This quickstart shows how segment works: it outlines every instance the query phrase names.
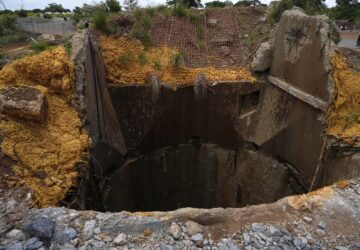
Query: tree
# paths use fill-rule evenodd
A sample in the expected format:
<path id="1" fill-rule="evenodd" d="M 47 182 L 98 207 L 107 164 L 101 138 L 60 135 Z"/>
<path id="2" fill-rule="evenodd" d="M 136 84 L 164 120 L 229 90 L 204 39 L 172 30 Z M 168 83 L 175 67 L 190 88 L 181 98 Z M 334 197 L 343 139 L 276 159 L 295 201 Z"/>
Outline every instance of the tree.
<path id="1" fill-rule="evenodd" d="M 183 6 L 187 8 L 192 8 L 190 7 L 198 8 L 204 6 L 201 4 L 201 0 L 167 0 L 167 2 L 166 3 L 171 6 Z"/>
<path id="2" fill-rule="evenodd" d="M 51 3 L 43 10 L 46 12 L 64 12 L 64 10 L 65 10 L 61 4 Z"/>
<path id="3" fill-rule="evenodd" d="M 306 13 L 312 15 L 317 14 L 322 12 L 322 10 L 326 8 L 325 1 L 326 0 L 292 0 L 293 4 L 298 7 L 302 8 Z"/>
<path id="4" fill-rule="evenodd" d="M 124 4 L 127 6 L 125 8 L 128 10 L 133 10 L 137 7 L 138 3 L 138 0 L 124 0 Z"/>
<path id="5" fill-rule="evenodd" d="M 336 0 L 337 6 L 331 9 L 330 16 L 334 19 L 338 19 L 336 20 L 342 19 L 347 20 L 351 22 L 358 23 L 360 23 L 360 4 L 358 0 Z"/>
<path id="6" fill-rule="evenodd" d="M 119 1 L 115 0 L 106 0 L 105 4 L 106 4 L 107 7 L 110 12 L 117 12 L 121 11 L 121 7 Z"/>
<path id="7" fill-rule="evenodd" d="M 259 5 L 262 3 L 258 0 L 242 0 L 238 2 L 233 6 L 244 6 L 248 7 L 249 6 L 254 6 Z"/>
<path id="8" fill-rule="evenodd" d="M 211 2 L 205 3 L 206 8 L 223 8 L 228 6 L 232 6 L 233 5 L 232 2 L 228 1 L 223 2 L 219 1 L 215 0 L 217 1 L 213 1 Z"/>

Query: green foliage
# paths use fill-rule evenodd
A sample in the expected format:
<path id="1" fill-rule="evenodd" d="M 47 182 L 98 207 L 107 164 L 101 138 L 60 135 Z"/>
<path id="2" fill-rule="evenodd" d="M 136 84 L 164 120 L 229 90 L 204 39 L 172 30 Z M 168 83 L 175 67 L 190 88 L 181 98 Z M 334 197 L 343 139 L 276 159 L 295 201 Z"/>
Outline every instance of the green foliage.
<path id="1" fill-rule="evenodd" d="M 147 64 L 148 60 L 145 52 L 143 50 L 138 56 L 139 61 L 141 65 L 143 65 Z"/>
<path id="2" fill-rule="evenodd" d="M 240 0 L 242 1 L 238 1 L 234 6 L 244 6 L 246 7 L 259 5 L 262 3 L 258 0 Z"/>
<path id="3" fill-rule="evenodd" d="M 190 12 L 188 16 L 188 18 L 191 23 L 198 24 L 201 22 L 201 17 L 200 15 L 196 13 Z"/>
<path id="4" fill-rule="evenodd" d="M 206 48 L 206 44 L 205 41 L 198 41 L 197 44 L 197 48 L 201 50 L 205 49 Z"/>
<path id="5" fill-rule="evenodd" d="M 183 68 L 185 65 L 184 57 L 182 53 L 180 52 L 179 52 L 175 54 L 173 60 L 173 64 L 174 68 L 178 70 L 179 69 Z"/>
<path id="6" fill-rule="evenodd" d="M 158 61 L 154 61 L 154 65 L 157 70 L 161 70 L 162 68 L 162 66 L 160 62 Z"/>
<path id="7" fill-rule="evenodd" d="M 223 8 L 228 6 L 232 6 L 234 4 L 230 1 L 223 1 L 225 2 L 217 1 L 211 1 L 213 2 L 209 2 L 205 3 L 206 8 Z"/>
<path id="8" fill-rule="evenodd" d="M 3 45 L 11 43 L 26 41 L 26 40 L 28 37 L 28 35 L 24 33 L 19 32 L 15 32 L 15 33 L 5 35 L 1 35 L 0 38 L 0 46 Z"/>
<path id="9" fill-rule="evenodd" d="M 338 20 L 342 19 L 343 20 L 347 20 L 354 23 L 360 23 L 360 5 L 359 1 L 351 0 L 337 0 L 337 6 L 331 9 L 330 16 L 332 18 Z"/>
<path id="10" fill-rule="evenodd" d="M 66 12 L 67 10 L 66 8 L 65 10 L 61 4 L 51 3 L 44 9 L 44 12 Z"/>
<path id="11" fill-rule="evenodd" d="M 205 32 L 203 27 L 202 26 L 198 26 L 196 30 L 198 40 L 199 39 L 203 39 L 204 37 Z"/>
<path id="12" fill-rule="evenodd" d="M 252 32 L 246 40 L 247 44 L 251 45 L 254 44 L 258 44 L 262 42 L 270 39 L 271 35 L 272 27 L 269 23 L 258 27 L 256 30 L 257 31 Z"/>
<path id="13" fill-rule="evenodd" d="M 48 44 L 45 42 L 35 42 L 37 43 L 33 43 L 29 46 L 31 50 L 35 53 L 39 53 L 47 49 L 48 48 Z"/>
<path id="14" fill-rule="evenodd" d="M 0 15 L 0 34 L 1 36 L 14 33 L 16 29 L 16 15 L 12 14 L 4 14 Z"/>
<path id="15" fill-rule="evenodd" d="M 172 13 L 174 16 L 181 17 L 187 17 L 188 15 L 188 9 L 183 5 L 175 5 L 173 8 Z"/>
<path id="16" fill-rule="evenodd" d="M 119 1 L 115 0 L 106 0 L 105 3 L 108 9 L 108 11 L 113 12 L 117 12 L 121 11 L 121 7 Z"/>
<path id="17" fill-rule="evenodd" d="M 202 7 L 201 0 L 167 0 L 167 5 L 173 6 L 177 7 L 176 6 L 180 5 L 185 7 L 186 8 L 190 8 L 192 7 L 197 8 Z"/>
<path id="18" fill-rule="evenodd" d="M 147 31 L 136 31 L 135 33 L 134 31 L 134 36 L 139 40 L 140 40 L 145 48 L 145 49 L 149 48 L 152 44 L 151 38 L 150 37 Z"/>
<path id="19" fill-rule="evenodd" d="M 124 7 L 128 10 L 132 10 L 136 9 L 138 4 L 138 0 L 124 0 L 124 5 L 127 7 Z"/>
<path id="20" fill-rule="evenodd" d="M 273 2 L 271 3 L 268 17 L 268 21 L 272 24 L 279 22 L 280 19 L 283 12 L 292 8 L 293 7 L 293 3 L 292 0 L 279 0 L 281 1 Z"/>
<path id="21" fill-rule="evenodd" d="M 14 12 L 20 17 L 27 17 L 28 15 L 28 11 L 24 10 L 25 9 L 21 9 Z"/>
<path id="22" fill-rule="evenodd" d="M 164 5 L 160 5 L 156 7 L 157 12 L 161 13 L 165 16 L 167 17 L 171 15 L 171 12 L 169 8 L 167 7 L 169 6 Z"/>
<path id="23" fill-rule="evenodd" d="M 97 30 L 101 31 L 105 33 L 109 33 L 110 32 L 110 28 L 109 23 L 108 16 L 105 12 L 101 12 L 101 11 L 95 13 L 92 18 L 93 18 L 93 28 Z"/>
<path id="24" fill-rule="evenodd" d="M 131 55 L 126 53 L 125 53 L 121 55 L 119 59 L 122 64 L 127 64 L 129 63 L 131 59 Z"/>
<path id="25" fill-rule="evenodd" d="M 157 10 L 157 8 L 153 7 L 147 7 L 144 9 L 147 14 L 152 17 L 156 15 L 155 14 Z"/>
<path id="26" fill-rule="evenodd" d="M 71 55 L 72 49 L 72 44 L 70 39 L 67 39 L 64 44 L 66 50 L 69 56 Z"/>

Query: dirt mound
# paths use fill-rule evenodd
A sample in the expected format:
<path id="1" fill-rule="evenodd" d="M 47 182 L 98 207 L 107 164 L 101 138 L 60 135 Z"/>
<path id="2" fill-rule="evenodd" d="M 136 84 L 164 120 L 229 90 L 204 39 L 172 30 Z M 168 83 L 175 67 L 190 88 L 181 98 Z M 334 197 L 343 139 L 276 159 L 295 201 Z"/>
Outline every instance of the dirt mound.
<path id="1" fill-rule="evenodd" d="M 37 123 L 2 115 L 0 125 L 1 151 L 12 160 L 12 164 L 3 167 L 11 168 L 12 176 L 0 176 L 1 181 L 5 181 L 14 186 L 27 186 L 34 191 L 35 204 L 41 207 L 55 205 L 64 198 L 67 192 L 75 183 L 78 172 L 76 167 L 85 157 L 88 144 L 88 134 L 81 129 L 81 121 L 78 114 L 70 104 L 72 83 L 74 76 L 73 67 L 64 47 L 58 47 L 34 56 L 23 58 L 5 66 L 0 72 L 0 88 L 4 88 L 10 85 L 15 86 L 27 85 L 35 87 L 45 94 L 48 107 L 47 120 L 43 123 Z"/>
<path id="2" fill-rule="evenodd" d="M 348 59 L 352 57 L 345 56 L 342 52 L 338 51 L 333 56 L 331 61 L 333 67 L 332 74 L 337 90 L 337 94 L 334 103 L 329 112 L 327 134 L 334 136 L 337 138 L 343 139 L 348 143 L 360 146 L 360 142 L 358 140 L 360 136 L 360 84 L 360 73 Z"/>

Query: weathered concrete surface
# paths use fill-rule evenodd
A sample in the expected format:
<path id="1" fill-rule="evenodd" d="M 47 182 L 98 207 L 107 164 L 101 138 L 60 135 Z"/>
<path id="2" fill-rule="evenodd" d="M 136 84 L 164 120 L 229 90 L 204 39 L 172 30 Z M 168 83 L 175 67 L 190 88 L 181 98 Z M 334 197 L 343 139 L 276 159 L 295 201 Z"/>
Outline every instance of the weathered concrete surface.
<path id="1" fill-rule="evenodd" d="M 131 161 L 111 175 L 108 183 L 109 197 L 104 197 L 107 210 L 112 211 L 128 210 L 133 211 L 165 211 L 183 207 L 211 208 L 216 207 L 236 207 L 254 204 L 273 202 L 285 196 L 301 192 L 301 187 L 294 181 L 293 177 L 285 165 L 258 151 L 242 149 L 237 152 L 233 150 L 225 149 L 213 144 L 204 144 L 194 141 L 193 144 L 185 144 L 163 148 L 157 151 L 148 153 Z"/>
<path id="2" fill-rule="evenodd" d="M 45 95 L 39 90 L 35 88 L 31 87 L 7 87 L 0 90 L 0 111 L 9 115 L 18 118 L 33 121 L 40 122 L 44 122 L 46 118 L 46 104 Z"/>
<path id="3" fill-rule="evenodd" d="M 278 27 L 274 44 L 273 59 L 270 71 L 270 74 L 291 83 L 296 87 L 311 95 L 319 98 L 327 102 L 331 102 L 333 95 L 333 82 L 329 81 L 330 61 L 330 56 L 332 43 L 330 39 L 330 32 L 329 19 L 324 16 L 309 16 L 297 10 L 285 11 L 282 16 Z"/>

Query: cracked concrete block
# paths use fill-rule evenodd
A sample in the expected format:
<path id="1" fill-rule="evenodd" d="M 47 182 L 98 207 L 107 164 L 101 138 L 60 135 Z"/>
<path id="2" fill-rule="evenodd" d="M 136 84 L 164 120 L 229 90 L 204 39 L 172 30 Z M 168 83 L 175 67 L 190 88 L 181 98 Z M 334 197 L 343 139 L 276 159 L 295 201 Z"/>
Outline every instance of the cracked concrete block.
<path id="1" fill-rule="evenodd" d="M 0 89 L 0 108 L 1 112 L 7 115 L 18 118 L 26 120 L 40 122 L 44 122 L 46 118 L 46 104 L 45 95 L 39 90 L 35 88 L 31 87 L 21 86 L 23 87 L 9 87 Z"/>

